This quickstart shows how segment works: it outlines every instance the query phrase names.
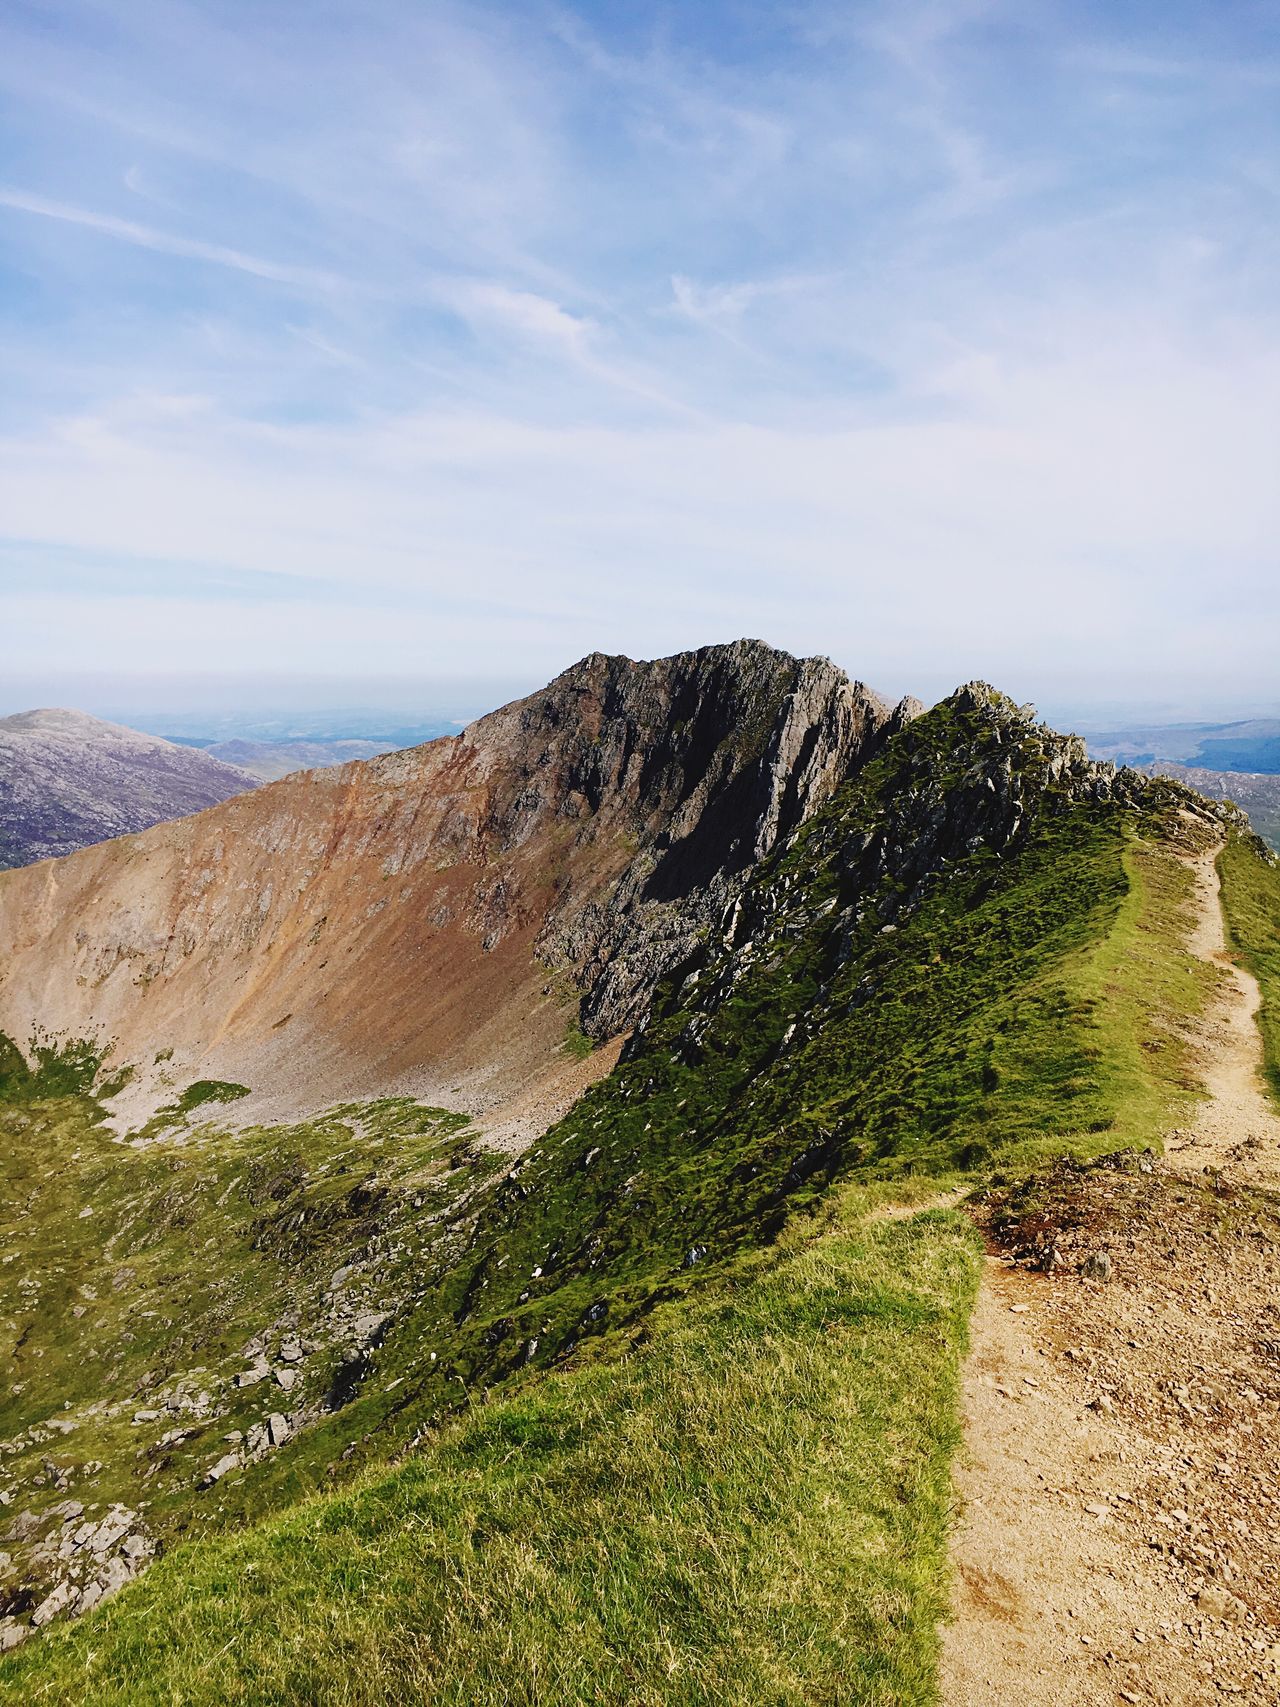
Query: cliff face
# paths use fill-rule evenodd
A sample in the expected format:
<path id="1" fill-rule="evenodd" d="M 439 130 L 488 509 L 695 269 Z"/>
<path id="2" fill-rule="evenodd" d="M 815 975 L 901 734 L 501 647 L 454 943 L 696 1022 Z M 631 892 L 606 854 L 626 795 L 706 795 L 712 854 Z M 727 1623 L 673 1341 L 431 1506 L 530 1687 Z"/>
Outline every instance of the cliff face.
<path id="1" fill-rule="evenodd" d="M 503 792 L 497 819 L 500 846 L 513 847 L 546 819 L 577 822 L 574 844 L 581 851 L 611 834 L 630 855 L 611 886 L 567 882 L 550 909 L 537 945 L 550 961 L 574 966 L 583 992 L 582 1022 L 597 1039 L 615 1035 L 638 1022 L 655 981 L 686 955 L 698 932 L 716 921 L 754 863 L 796 827 L 878 748 L 891 722 L 887 706 L 824 659 L 798 661 L 755 642 L 741 642 L 643 665 L 595 654 L 567 673 L 543 694 L 486 718 L 469 734 L 508 753 L 513 785 Z"/>
<path id="2" fill-rule="evenodd" d="M 158 822 L 197 812 L 255 786 L 257 778 L 208 754 L 71 710 L 36 710 L 0 719 L 0 867 L 17 866 L 66 854 L 104 839 L 142 830 Z"/>
<path id="3" fill-rule="evenodd" d="M 290 1112 L 339 1097 L 405 1087 L 492 1112 L 565 1077 L 565 1024 L 576 1018 L 599 1040 L 626 1030 L 642 1017 L 653 985 L 724 912 L 754 864 L 878 749 L 894 720 L 887 707 L 824 660 L 800 661 L 752 641 L 645 663 L 593 654 L 538 693 L 481 719 L 459 735 L 363 763 L 293 776 L 190 818 L 0 878 L 0 1029 L 24 1046 L 36 1033 L 114 1041 L 113 1064 L 133 1063 L 132 1114 L 196 1077 L 236 1079 L 267 1095 L 271 1111 Z"/>

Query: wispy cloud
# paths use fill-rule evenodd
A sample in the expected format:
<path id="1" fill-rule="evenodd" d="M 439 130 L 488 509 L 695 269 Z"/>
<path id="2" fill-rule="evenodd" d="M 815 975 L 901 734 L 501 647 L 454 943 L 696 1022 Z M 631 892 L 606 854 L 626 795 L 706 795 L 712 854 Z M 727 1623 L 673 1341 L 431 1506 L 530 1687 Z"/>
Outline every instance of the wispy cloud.
<path id="1" fill-rule="evenodd" d="M 982 671 L 1031 696 L 1050 675 L 1107 678 L 1162 672 L 1206 669 L 1206 640 L 1222 648 L 1219 675 L 1270 681 L 1280 615 L 1272 541 L 1280 534 L 1276 178 L 1280 38 L 1252 9 L 1136 4 L 1124 13 L 997 0 L 810 0 L 616 8 L 483 0 L 338 0 L 291 23 L 287 8 L 55 0 L 0 14 L 0 136 L 9 184 L 0 193 L 0 517 L 15 543 L 0 558 L 2 641 L 15 653 L 102 648 L 141 667 L 160 648 L 226 667 L 308 654 L 309 668 L 457 669 L 465 657 L 547 671 L 595 644 L 652 651 L 754 629 L 904 690 Z M 62 550 L 76 559 L 75 582 L 49 568 Z"/>
<path id="2" fill-rule="evenodd" d="M 226 246 L 174 235 L 125 219 L 66 204 L 18 189 L 0 187 L 0 207 L 76 226 L 146 249 L 241 272 L 263 280 L 326 291 L 340 288 L 343 282 L 334 275 L 271 260 Z"/>

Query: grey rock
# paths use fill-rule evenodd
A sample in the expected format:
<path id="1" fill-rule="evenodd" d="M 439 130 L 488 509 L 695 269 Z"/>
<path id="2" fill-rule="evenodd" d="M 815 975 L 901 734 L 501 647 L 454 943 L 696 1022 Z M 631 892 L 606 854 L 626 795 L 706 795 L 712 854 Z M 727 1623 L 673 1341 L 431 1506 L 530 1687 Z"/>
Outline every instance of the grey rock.
<path id="1" fill-rule="evenodd" d="M 288 1420 L 281 1413 L 272 1413 L 268 1419 L 267 1430 L 271 1446 L 278 1447 L 289 1437 L 291 1430 Z"/>
<path id="2" fill-rule="evenodd" d="M 1111 1279 L 1113 1271 L 1112 1259 L 1107 1251 L 1098 1251 L 1087 1256 L 1081 1264 L 1079 1271 L 1084 1278 L 1107 1282 Z"/>
<path id="3" fill-rule="evenodd" d="M 351 1338 L 357 1347 L 363 1349 L 369 1347 L 379 1340 L 393 1319 L 392 1313 L 384 1311 L 367 1311 L 357 1314 L 351 1326 Z"/>
<path id="4" fill-rule="evenodd" d="M 95 1581 L 87 1584 L 81 1589 L 71 1609 L 74 1616 L 82 1616 L 94 1608 L 102 1598 L 103 1591 L 101 1585 Z"/>
<path id="5" fill-rule="evenodd" d="M 104 1556 L 130 1529 L 136 1520 L 136 1515 L 125 1507 L 115 1505 L 101 1521 L 85 1544 L 90 1552 L 97 1556 Z"/>
<path id="6" fill-rule="evenodd" d="M 27 1509 L 17 1515 L 4 1532 L 4 1539 L 8 1541 L 25 1541 L 35 1535 L 44 1526 L 44 1518 L 37 1512 Z"/>
<path id="7" fill-rule="evenodd" d="M 237 1453 L 229 1453 L 218 1460 L 204 1472 L 200 1482 L 200 1486 L 209 1487 L 215 1484 L 232 1471 L 239 1467 L 240 1459 Z"/>
<path id="8" fill-rule="evenodd" d="M 580 1021 L 589 1036 L 604 1039 L 641 1022 L 657 981 L 688 957 L 700 933 L 715 926 L 741 892 L 754 862 L 778 845 L 879 748 L 893 718 L 888 706 L 824 658 L 800 659 L 747 639 L 644 663 L 597 653 L 581 661 L 539 693 L 489 715 L 464 731 L 462 741 L 492 753 L 514 778 L 504 800 L 494 802 L 486 829 L 503 849 L 518 846 L 551 816 L 569 817 L 579 802 L 583 836 L 628 835 L 637 844 L 630 865 L 605 896 L 588 885 L 570 889 L 548 918 L 537 943 L 543 959 L 573 966 L 583 993 Z M 506 927 L 501 904 L 491 922 L 499 934 Z"/>
<path id="9" fill-rule="evenodd" d="M 30 1627 L 11 1617 L 0 1619 L 0 1653 L 7 1652 L 20 1645 L 31 1634 Z"/>
<path id="10" fill-rule="evenodd" d="M 41 1628 L 52 1620 L 72 1602 L 76 1592 L 68 1582 L 63 1581 L 58 1583 L 32 1613 L 31 1622 L 35 1628 Z"/>
<path id="11" fill-rule="evenodd" d="M 108 1561 L 105 1569 L 97 1579 L 101 1592 L 100 1598 L 104 1600 L 115 1594 L 130 1581 L 135 1573 L 130 1562 L 123 1558 L 117 1557 Z"/>

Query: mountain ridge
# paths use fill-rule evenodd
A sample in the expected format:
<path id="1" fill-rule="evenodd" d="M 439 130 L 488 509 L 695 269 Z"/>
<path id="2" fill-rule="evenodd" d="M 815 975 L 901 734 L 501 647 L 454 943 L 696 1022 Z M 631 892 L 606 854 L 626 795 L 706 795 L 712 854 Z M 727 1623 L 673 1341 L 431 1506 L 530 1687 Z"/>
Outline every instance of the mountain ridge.
<path id="1" fill-rule="evenodd" d="M 293 1086 L 274 1111 L 393 1088 L 446 1100 L 455 1081 L 473 1087 L 486 1113 L 534 1075 L 560 1076 L 558 1052 L 569 1023 L 601 1041 L 635 1024 L 654 982 L 720 914 L 753 862 L 828 795 L 903 717 L 825 660 L 801 661 L 754 641 L 643 663 L 593 653 L 540 691 L 427 745 L 324 771 L 298 774 L 161 829 L 88 849 L 35 876 L 0 884 L 0 1030 L 23 1041 L 35 1033 L 98 1038 L 137 1069 L 126 1107 L 157 1106 L 176 1075 Z M 151 1057 L 168 1048 L 178 1060 L 157 1073 Z M 298 1056 L 306 1055 L 309 1084 L 296 1084 Z"/>

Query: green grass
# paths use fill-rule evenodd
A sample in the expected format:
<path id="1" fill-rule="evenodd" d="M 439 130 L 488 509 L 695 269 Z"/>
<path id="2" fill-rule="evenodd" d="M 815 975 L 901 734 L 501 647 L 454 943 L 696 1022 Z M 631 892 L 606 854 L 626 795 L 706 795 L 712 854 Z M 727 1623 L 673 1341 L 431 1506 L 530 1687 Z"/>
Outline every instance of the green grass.
<path id="1" fill-rule="evenodd" d="M 1263 996 L 1259 1022 L 1264 1048 L 1264 1072 L 1272 1092 L 1280 1098 L 1280 862 L 1265 856 L 1255 841 L 1236 833 L 1230 837 L 1218 861 L 1230 946 L 1258 981 Z"/>
<path id="2" fill-rule="evenodd" d="M 575 1022 L 567 1028 L 563 1045 L 566 1053 L 575 1059 L 585 1059 L 593 1052 L 595 1045 L 593 1040 L 582 1032 L 579 1026 Z"/>
<path id="3" fill-rule="evenodd" d="M 980 1257 L 976 1238 L 965 1219 L 944 1213 L 866 1225 L 848 1203 L 792 1247 L 742 1260 L 722 1290 L 656 1315 L 643 1354 L 560 1372 L 447 1426 L 408 1462 L 227 1540 L 180 1548 L 98 1616 L 61 1629 L 7 1662 L 6 1699 L 87 1703 L 429 1702 L 472 1707 L 539 1703 L 864 1703 L 898 1707 L 933 1702 L 955 1427 L 957 1365 Z"/>
<path id="4" fill-rule="evenodd" d="M 222 1103 L 234 1101 L 250 1095 L 249 1087 L 228 1081 L 202 1080 L 192 1083 L 181 1096 L 176 1105 L 178 1112 L 185 1114 L 202 1105 L 211 1102 Z"/>

